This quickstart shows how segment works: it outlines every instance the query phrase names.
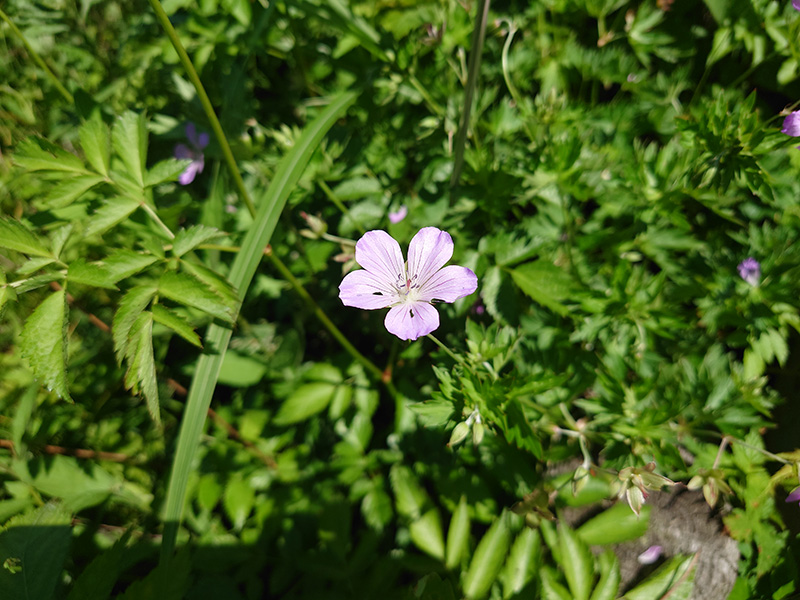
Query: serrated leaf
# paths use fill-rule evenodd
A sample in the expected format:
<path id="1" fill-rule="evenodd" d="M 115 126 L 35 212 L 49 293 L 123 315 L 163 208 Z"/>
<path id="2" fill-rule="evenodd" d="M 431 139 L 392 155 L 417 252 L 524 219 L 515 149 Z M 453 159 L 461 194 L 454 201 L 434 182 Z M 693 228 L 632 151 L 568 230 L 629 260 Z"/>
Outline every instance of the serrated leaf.
<path id="1" fill-rule="evenodd" d="M 222 297 L 214 292 L 205 284 L 193 276 L 183 273 L 168 271 L 160 277 L 158 287 L 159 293 L 170 300 L 195 308 L 232 324 L 233 320 L 234 307 Z"/>
<path id="2" fill-rule="evenodd" d="M 315 382 L 301 385 L 284 401 L 274 419 L 274 425 L 285 426 L 300 422 L 324 410 L 332 398 L 337 386 L 329 383 Z"/>
<path id="3" fill-rule="evenodd" d="M 223 505 L 228 516 L 232 522 L 235 530 L 237 531 L 241 530 L 252 510 L 255 502 L 255 492 L 249 482 L 240 478 L 234 478 L 226 484 L 223 499 Z"/>
<path id="4" fill-rule="evenodd" d="M 575 284 L 571 277 L 563 270 L 552 264 L 540 260 L 535 262 L 525 264 L 510 271 L 512 278 L 517 286 L 527 295 L 541 305 L 552 310 L 564 317 L 569 311 L 562 301 L 574 296 Z"/>
<path id="5" fill-rule="evenodd" d="M 15 286 L 14 291 L 19 295 L 23 294 L 31 290 L 50 284 L 51 282 L 63 279 L 63 274 L 55 271 L 50 271 L 39 275 L 22 280 L 19 284 Z"/>
<path id="6" fill-rule="evenodd" d="M 104 201 L 101 207 L 97 209 L 91 218 L 87 226 L 85 234 L 87 237 L 95 234 L 102 233 L 110 229 L 129 217 L 140 205 L 139 201 L 126 197 L 115 197 Z"/>
<path id="7" fill-rule="evenodd" d="M 613 551 L 609 549 L 598 557 L 598 564 L 600 573 L 600 577 L 589 600 L 613 600 L 617 598 L 621 581 L 619 562 Z"/>
<path id="8" fill-rule="evenodd" d="M 137 286 L 128 291 L 121 301 L 113 319 L 112 330 L 115 352 L 119 363 L 127 353 L 130 330 L 134 322 L 156 294 L 157 290 L 154 286 Z"/>
<path id="9" fill-rule="evenodd" d="M 46 249 L 37 236 L 33 233 L 24 225 L 18 221 L 11 219 L 0 218 L 0 247 L 5 248 L 29 255 L 51 258 L 53 257 L 52 253 Z"/>
<path id="10" fill-rule="evenodd" d="M 431 508 L 418 519 L 410 524 L 409 531 L 411 541 L 422 551 L 439 560 L 444 560 L 444 542 L 441 522 L 438 510 L 435 508 Z"/>
<path id="11" fill-rule="evenodd" d="M 564 572 L 570 590 L 575 600 L 588 600 L 593 585 L 593 564 L 592 555 L 587 544 L 567 525 L 559 527 L 559 542 L 562 560 L 560 565 Z"/>
<path id="12" fill-rule="evenodd" d="M 94 187 L 105 181 L 104 177 L 97 175 L 79 175 L 79 176 L 64 180 L 53 186 L 48 193 L 44 200 L 45 206 L 51 209 L 56 209 L 66 207 Z"/>
<path id="13" fill-rule="evenodd" d="M 26 277 L 53 263 L 56 259 L 49 257 L 34 257 L 36 258 L 31 258 L 16 270 L 16 275 Z"/>
<path id="14" fill-rule="evenodd" d="M 183 260 L 180 266 L 186 271 L 194 276 L 225 299 L 232 306 L 237 305 L 239 301 L 238 294 L 235 288 L 224 277 L 213 270 L 201 264 Z"/>
<path id="15" fill-rule="evenodd" d="M 72 583 L 70 592 L 66 600 L 106 600 L 111 597 L 111 593 L 119 575 L 130 534 L 129 530 L 110 548 L 97 555 Z"/>
<path id="16" fill-rule="evenodd" d="M 461 564 L 462 559 L 466 554 L 468 549 L 471 529 L 470 525 L 469 508 L 466 498 L 466 496 L 462 496 L 451 518 L 448 530 L 447 537 L 445 557 L 445 564 L 448 569 L 454 569 Z"/>
<path id="17" fill-rule="evenodd" d="M 153 317 L 151 312 L 141 312 L 131 326 L 126 355 L 128 362 L 128 370 L 125 377 L 125 383 L 127 387 L 143 394 L 147 402 L 147 406 L 151 416 L 157 425 L 160 425 L 160 408 L 152 340 L 152 329 Z"/>
<path id="18" fill-rule="evenodd" d="M 69 265 L 67 276 L 68 281 L 96 287 L 114 290 L 118 289 L 114 284 L 114 278 L 106 269 L 103 265 L 95 263 L 88 263 L 83 259 L 78 259 Z"/>
<path id="19" fill-rule="evenodd" d="M 553 571 L 549 567 L 542 570 L 540 575 L 542 587 L 542 596 L 543 600 L 574 600 L 567 589 L 562 585 L 559 582 Z"/>
<path id="20" fill-rule="evenodd" d="M 577 529 L 577 534 L 585 543 L 593 546 L 598 545 L 616 544 L 639 538 L 646 533 L 649 524 L 650 512 L 652 508 L 649 504 L 643 505 L 638 517 L 626 503 L 618 503 L 592 518 Z"/>
<path id="21" fill-rule="evenodd" d="M 225 236 L 225 233 L 214 228 L 201 225 L 196 225 L 186 229 L 181 229 L 175 236 L 173 243 L 172 253 L 179 257 L 207 242 Z"/>
<path id="22" fill-rule="evenodd" d="M 418 519 L 429 500 L 427 494 L 417 478 L 408 466 L 396 464 L 391 467 L 389 476 L 391 488 L 395 498 L 396 511 L 401 515 L 414 520 Z"/>
<path id="23" fill-rule="evenodd" d="M 690 597 L 693 588 L 696 563 L 696 555 L 687 557 L 677 556 L 671 559 L 646 580 L 624 595 L 623 600 L 659 600 L 664 597 L 686 599 Z"/>
<path id="24" fill-rule="evenodd" d="M 159 304 L 155 304 L 152 309 L 153 317 L 155 321 L 169 328 L 191 344 L 202 349 L 202 345 L 198 335 L 194 330 L 190 323 L 174 312 Z"/>
<path id="25" fill-rule="evenodd" d="M 54 256 L 60 256 L 65 245 L 72 233 L 74 228 L 73 224 L 69 223 L 54 230 L 50 236 Z"/>
<path id="26" fill-rule="evenodd" d="M 136 113 L 129 111 L 119 117 L 115 124 L 112 133 L 113 144 L 116 152 L 120 157 L 127 168 L 127 172 L 140 188 L 144 188 L 145 182 L 145 168 L 147 152 L 147 134 L 145 117 L 143 113 Z"/>
<path id="27" fill-rule="evenodd" d="M 111 254 L 101 261 L 106 271 L 109 275 L 113 283 L 117 282 L 139 272 L 158 261 L 158 257 L 148 254 L 144 254 L 125 249 L 120 249 Z"/>
<path id="28" fill-rule="evenodd" d="M 541 538 L 536 530 L 526 527 L 520 532 L 512 545 L 508 559 L 505 564 L 500 578 L 503 584 L 503 598 L 510 598 L 520 593 L 531 580 L 538 569 L 539 556 L 541 545 Z"/>
<path id="29" fill-rule="evenodd" d="M 108 176 L 110 165 L 110 135 L 107 127 L 98 114 L 80 127 L 79 134 L 82 148 L 88 162 L 96 171 L 106 177 Z"/>
<path id="30" fill-rule="evenodd" d="M 21 142 L 17 147 L 13 157 L 14 162 L 19 166 L 29 171 L 49 170 L 54 171 L 70 171 L 85 174 L 89 173 L 82 161 L 77 157 L 43 138 L 31 137 Z"/>
<path id="31" fill-rule="evenodd" d="M 67 383 L 66 306 L 66 293 L 63 289 L 53 293 L 38 306 L 25 322 L 20 338 L 20 349 L 23 356 L 27 358 L 35 374 L 49 390 L 54 391 L 61 397 L 71 401 Z"/>
<path id="32" fill-rule="evenodd" d="M 464 577 L 463 591 L 466 597 L 471 600 L 485 597 L 496 579 L 506 558 L 510 542 L 511 534 L 508 523 L 508 514 L 504 511 L 501 515 L 492 525 L 478 544 L 468 569 Z"/>
<path id="33" fill-rule="evenodd" d="M 417 416 L 423 427 L 443 427 L 450 420 L 455 412 L 453 402 L 446 400 L 439 400 L 436 399 L 412 404 L 409 407 Z"/>
<path id="34" fill-rule="evenodd" d="M 157 163 L 147 171 L 144 181 L 144 187 L 151 187 L 163 183 L 176 181 L 181 174 L 192 161 L 188 159 L 180 159 L 170 158 Z"/>
<path id="35" fill-rule="evenodd" d="M 10 301 L 16 299 L 16 295 L 13 289 L 4 285 L 0 287 L 0 318 L 2 318 L 6 305 Z"/>

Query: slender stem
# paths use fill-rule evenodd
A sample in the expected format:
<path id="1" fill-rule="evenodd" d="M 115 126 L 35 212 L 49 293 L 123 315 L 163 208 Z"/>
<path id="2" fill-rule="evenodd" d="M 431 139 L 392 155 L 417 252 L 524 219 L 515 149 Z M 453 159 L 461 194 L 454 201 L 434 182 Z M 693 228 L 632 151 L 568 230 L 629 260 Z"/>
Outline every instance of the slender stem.
<path id="1" fill-rule="evenodd" d="M 158 216 L 154 210 L 145 202 L 140 202 L 140 205 L 156 223 L 167 235 L 170 239 L 174 239 L 175 235 L 169 228 Z"/>
<path id="2" fill-rule="evenodd" d="M 427 337 L 433 341 L 436 344 L 444 351 L 455 361 L 465 367 L 467 367 L 467 365 L 463 358 L 457 355 L 453 352 L 443 343 L 431 334 L 427 334 Z"/>
<path id="3" fill-rule="evenodd" d="M 743 441 L 726 435 L 724 439 L 728 439 L 729 443 L 737 444 L 748 449 L 758 452 L 772 459 L 781 463 L 789 465 L 793 464 L 792 461 L 783 458 L 768 451 L 764 449 L 753 446 Z"/>
<path id="4" fill-rule="evenodd" d="M 354 225 L 359 231 L 363 235 L 366 231 L 362 225 L 353 217 L 349 210 L 327 184 L 324 180 L 320 180 L 318 183 L 325 194 L 344 215 L 351 220 Z"/>
<path id="5" fill-rule="evenodd" d="M 384 383 L 392 396 L 396 396 L 396 391 L 391 381 L 384 372 L 356 349 L 329 318 L 319 305 L 315 302 L 303 285 L 299 282 L 280 259 L 275 254 L 269 246 L 265 250 L 266 255 L 281 275 L 294 289 L 309 306 L 317 317 L 331 334 L 351 356 L 365 367 L 371 374 Z"/>
<path id="6" fill-rule="evenodd" d="M 725 449 L 729 445 L 729 440 L 727 437 L 723 437 L 721 442 L 714 462 L 711 469 L 716 469 L 718 466 L 722 456 Z"/>
<path id="7" fill-rule="evenodd" d="M 469 129 L 470 117 L 474 94 L 477 84 L 488 15 L 490 0 L 481 0 L 478 9 L 477 20 L 473 31 L 472 44 L 468 65 L 468 76 L 465 91 L 464 106 L 456 139 L 454 165 L 450 183 L 452 189 L 458 185 L 463 165 L 467 131 Z"/>
<path id="8" fill-rule="evenodd" d="M 70 104 L 74 104 L 74 98 L 70 92 L 63 86 L 56 75 L 49 68 L 39 54 L 35 51 L 21 31 L 16 26 L 2 9 L 0 9 L 0 19 L 6 22 L 13 32 L 21 41 L 29 54 L 36 64 L 44 71 L 58 91 Z"/>
<path id="9" fill-rule="evenodd" d="M 226 136 L 202 83 L 191 61 L 166 13 L 158 0 L 149 0 L 157 18 L 177 53 L 179 58 L 196 90 L 201 103 L 222 151 L 226 163 L 235 185 L 250 214 L 255 217 L 256 212 L 254 204 L 245 186 Z"/>
<path id="10" fill-rule="evenodd" d="M 536 142 L 534 134 L 530 126 L 529 119 L 529 112 L 524 100 L 512 80 L 508 62 L 508 57 L 511 44 L 515 34 L 518 30 L 514 22 L 510 20 L 506 20 L 509 30 L 507 38 L 504 44 L 501 56 L 501 67 L 506 85 L 515 103 L 523 118 L 523 126 L 528 137 L 532 143 Z"/>
<path id="11" fill-rule="evenodd" d="M 431 110 L 438 116 L 444 116 L 445 110 L 437 103 L 435 101 L 424 86 L 419 81 L 414 74 L 408 74 L 408 78 L 409 82 L 420 95 Z"/>

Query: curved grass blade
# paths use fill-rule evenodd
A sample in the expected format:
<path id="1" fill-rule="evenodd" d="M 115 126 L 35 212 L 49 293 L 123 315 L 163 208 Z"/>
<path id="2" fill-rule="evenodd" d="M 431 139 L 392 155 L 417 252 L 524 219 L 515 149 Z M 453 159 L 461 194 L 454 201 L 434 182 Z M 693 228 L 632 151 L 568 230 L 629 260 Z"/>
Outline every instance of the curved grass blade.
<path id="1" fill-rule="evenodd" d="M 349 92 L 334 98 L 321 114 L 306 127 L 302 135 L 290 152 L 283 158 L 265 195 L 261 200 L 253 225 L 246 235 L 232 266 L 229 280 L 239 292 L 239 299 L 234 319 L 271 237 L 289 194 L 305 169 L 308 162 L 324 136 L 336 120 L 356 98 L 356 93 Z M 182 516 L 187 484 L 192 462 L 195 455 L 232 330 L 229 326 L 214 323 L 210 326 L 205 338 L 206 349 L 198 361 L 181 424 L 173 466 L 168 487 L 164 517 L 165 523 L 161 554 L 162 562 L 168 560 L 173 551 Z"/>

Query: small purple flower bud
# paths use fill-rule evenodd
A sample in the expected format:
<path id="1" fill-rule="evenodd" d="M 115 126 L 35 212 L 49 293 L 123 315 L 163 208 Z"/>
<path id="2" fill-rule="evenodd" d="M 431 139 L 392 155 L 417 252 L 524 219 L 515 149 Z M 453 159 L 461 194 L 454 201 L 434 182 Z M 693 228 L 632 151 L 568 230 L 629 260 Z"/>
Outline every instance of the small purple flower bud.
<path id="1" fill-rule="evenodd" d="M 643 552 L 636 558 L 639 564 L 645 565 L 649 565 L 655 563 L 661 556 L 663 552 L 662 546 L 658 545 L 653 545 Z"/>
<path id="2" fill-rule="evenodd" d="M 396 224 L 402 221 L 407 215 L 408 209 L 405 205 L 401 205 L 396 211 L 391 211 L 387 214 L 391 223 Z"/>
<path id="3" fill-rule="evenodd" d="M 800 111 L 794 111 L 787 116 L 784 120 L 781 132 L 792 137 L 800 137 Z M 800 0 L 794 0 L 793 5 L 800 10 L 794 3 L 800 4 Z"/>
<path id="4" fill-rule="evenodd" d="M 761 273 L 761 267 L 759 262 L 753 257 L 748 257 L 737 266 L 740 277 L 745 281 L 752 286 L 758 286 L 760 281 Z"/>
<path id="5" fill-rule="evenodd" d="M 188 123 L 185 129 L 191 148 L 184 144 L 179 144 L 175 146 L 174 153 L 174 157 L 178 159 L 189 159 L 192 161 L 181 174 L 178 181 L 182 185 L 188 185 L 195 179 L 196 175 L 202 172 L 204 167 L 204 158 L 203 149 L 209 144 L 209 135 L 205 132 L 197 133 L 194 123 Z"/>
<path id="6" fill-rule="evenodd" d="M 800 502 L 800 487 L 797 487 L 788 495 L 785 501 L 786 503 Z"/>

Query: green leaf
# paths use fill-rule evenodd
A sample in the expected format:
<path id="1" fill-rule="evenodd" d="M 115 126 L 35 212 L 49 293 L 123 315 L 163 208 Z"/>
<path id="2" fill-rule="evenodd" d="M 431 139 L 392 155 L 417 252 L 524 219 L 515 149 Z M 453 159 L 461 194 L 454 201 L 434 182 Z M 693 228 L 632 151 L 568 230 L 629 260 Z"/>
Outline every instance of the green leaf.
<path id="1" fill-rule="evenodd" d="M 315 120 L 306 126 L 303 133 L 279 164 L 264 197 L 256 203 L 259 208 L 253 223 L 244 238 L 241 249 L 234 260 L 230 275 L 231 285 L 240 292 L 239 301 L 244 297 L 263 255 L 263 250 L 269 242 L 287 199 L 328 130 L 358 96 L 354 93 L 345 93 L 334 98 Z M 171 556 L 182 517 L 189 475 L 200 440 L 220 369 L 232 332 L 231 328 L 212 323 L 205 338 L 205 352 L 199 359 L 192 382 L 184 413 L 168 487 L 164 515 L 165 526 L 161 548 L 162 560 Z M 361 505 L 366 517 L 367 496 Z"/>
<path id="2" fill-rule="evenodd" d="M 71 401 L 68 389 L 66 364 L 67 358 L 66 329 L 67 330 L 66 292 L 62 289 L 53 293 L 38 306 L 25 322 L 20 338 L 20 350 L 23 356 L 27 358 L 35 374 L 49 390 L 54 391 L 61 397 Z"/>
<path id="3" fill-rule="evenodd" d="M 418 519 L 410 524 L 409 531 L 411 541 L 422 551 L 439 560 L 444 560 L 445 548 L 441 523 L 439 512 L 436 508 L 431 508 Z"/>
<path id="4" fill-rule="evenodd" d="M 140 205 L 139 201 L 126 197 L 115 197 L 104 201 L 101 207 L 96 210 L 87 226 L 85 234 L 87 237 L 96 234 L 105 232 L 129 217 Z"/>
<path id="5" fill-rule="evenodd" d="M 542 588 L 542 596 L 543 600 L 574 600 L 567 589 L 559 582 L 554 572 L 551 568 L 547 567 L 540 573 Z"/>
<path id="6" fill-rule="evenodd" d="M 55 259 L 51 257 L 36 257 L 26 260 L 28 261 L 15 271 L 17 276 L 26 277 L 34 273 L 55 262 Z"/>
<path id="7" fill-rule="evenodd" d="M 131 327 L 140 314 L 145 309 L 157 292 L 157 287 L 144 285 L 135 287 L 128 291 L 121 301 L 113 319 L 112 328 L 112 335 L 117 359 L 120 363 L 127 352 Z"/>
<path id="8" fill-rule="evenodd" d="M 200 245 L 214 239 L 218 239 L 226 235 L 225 233 L 213 228 L 202 225 L 196 225 L 186 229 L 181 229 L 174 237 L 172 251 L 174 255 L 179 257 L 196 248 Z"/>
<path id="9" fill-rule="evenodd" d="M 658 600 L 667 597 L 671 600 L 688 600 L 694 585 L 694 580 L 697 557 L 693 555 L 688 557 L 676 556 L 661 567 L 649 578 L 624 595 L 623 600 Z"/>
<path id="10" fill-rule="evenodd" d="M 111 548 L 105 550 L 96 556 L 72 583 L 70 592 L 66 600 L 106 600 L 110 598 L 114 586 L 117 582 L 122 566 L 130 533 L 126 532 Z"/>
<path id="11" fill-rule="evenodd" d="M 181 268 L 194 276 L 227 301 L 232 306 L 238 305 L 239 297 L 235 288 L 231 285 L 229 281 L 213 270 L 199 263 L 191 262 L 187 260 L 181 260 Z"/>
<path id="12" fill-rule="evenodd" d="M 536 530 L 526 527 L 519 533 L 512 546 L 500 578 L 503 584 L 503 598 L 510 598 L 521 592 L 528 584 L 538 570 L 541 545 L 541 538 Z"/>
<path id="13" fill-rule="evenodd" d="M 148 170 L 144 179 L 144 187 L 150 187 L 164 183 L 176 181 L 178 177 L 186 168 L 192 162 L 188 159 L 179 160 L 174 158 L 164 160 L 160 161 Z"/>
<path id="14" fill-rule="evenodd" d="M 228 482 L 225 488 L 223 500 L 223 505 L 228 516 L 233 524 L 234 530 L 239 531 L 243 528 L 248 517 L 251 513 L 255 502 L 255 492 L 249 481 L 244 480 L 240 478 L 234 478 Z"/>
<path id="15" fill-rule="evenodd" d="M 87 191 L 105 181 L 104 178 L 98 175 L 79 175 L 72 178 L 63 180 L 51 188 L 44 200 L 45 206 L 51 209 L 56 209 L 66 207 L 77 199 L 84 195 Z"/>
<path id="16" fill-rule="evenodd" d="M 613 550 L 609 549 L 598 557 L 598 563 L 600 574 L 600 578 L 589 600 L 613 600 L 618 597 L 619 588 L 621 581 L 619 562 Z"/>
<path id="17" fill-rule="evenodd" d="M 479 543 L 476 549 L 463 581 L 463 590 L 466 597 L 471 600 L 485 597 L 497 577 L 506 558 L 510 542 L 511 534 L 508 523 L 508 513 L 504 511 L 495 521 Z"/>
<path id="18" fill-rule="evenodd" d="M 593 585 L 593 564 L 592 555 L 587 544 L 570 528 L 565 525 L 559 527 L 559 537 L 560 553 L 562 558 L 560 565 L 565 574 L 569 588 L 575 600 L 588 600 Z"/>
<path id="19" fill-rule="evenodd" d="M 145 117 L 144 113 L 136 113 L 129 111 L 120 117 L 115 124 L 112 133 L 113 144 L 116 152 L 120 157 L 127 168 L 128 175 L 143 189 L 145 185 L 145 169 L 148 143 Z"/>
<path id="20" fill-rule="evenodd" d="M 512 278 L 518 287 L 527 295 L 541 305 L 563 316 L 567 315 L 569 310 L 562 302 L 574 296 L 575 286 L 573 279 L 563 270 L 553 264 L 541 260 L 525 264 L 510 271 Z"/>
<path id="21" fill-rule="evenodd" d="M 116 283 L 142 270 L 158 261 L 158 257 L 148 254 L 144 254 L 125 249 L 119 249 L 103 259 L 102 263 L 112 282 Z"/>
<path id="22" fill-rule="evenodd" d="M 18 221 L 11 219 L 0 218 L 0 247 L 5 248 L 29 255 L 52 258 L 53 254 L 46 249 L 37 236 L 33 233 L 24 225 Z"/>
<path id="23" fill-rule="evenodd" d="M 454 405 L 452 401 L 435 399 L 412 404 L 409 407 L 417 416 L 423 427 L 432 427 L 436 428 L 443 427 L 450 421 L 454 414 Z"/>
<path id="24" fill-rule="evenodd" d="M 171 300 L 198 309 L 231 324 L 234 320 L 234 307 L 221 296 L 212 291 L 209 287 L 193 276 L 187 274 L 168 271 L 161 276 L 158 285 L 158 293 Z"/>
<path id="25" fill-rule="evenodd" d="M 315 382 L 301 385 L 287 398 L 281 406 L 273 421 L 277 426 L 285 426 L 300 422 L 324 410 L 332 398 L 337 386 L 329 383 Z"/>
<path id="26" fill-rule="evenodd" d="M 190 576 L 192 561 L 188 550 L 183 550 L 175 555 L 164 561 L 144 577 L 140 577 L 129 586 L 123 594 L 116 596 L 115 600 L 151 600 L 155 599 L 162 600 L 183 600 L 187 595 L 191 581 Z"/>
<path id="27" fill-rule="evenodd" d="M 418 519 L 429 500 L 428 496 L 418 479 L 414 474 L 409 467 L 398 464 L 394 464 L 391 469 L 389 475 L 390 483 L 395 499 L 396 510 L 401 515 L 414 520 Z"/>
<path id="28" fill-rule="evenodd" d="M 461 564 L 462 558 L 466 556 L 469 545 L 471 527 L 470 526 L 469 507 L 465 496 L 461 496 L 460 500 L 452 517 L 449 525 L 447 539 L 445 557 L 445 564 L 448 569 L 454 569 Z"/>
<path id="29" fill-rule="evenodd" d="M 110 161 L 110 138 L 108 128 L 98 114 L 87 121 L 80 127 L 79 134 L 82 148 L 89 164 L 99 173 L 105 177 L 109 175 Z"/>
<path id="30" fill-rule="evenodd" d="M 150 414 L 156 424 L 160 426 L 160 407 L 152 340 L 152 331 L 153 315 L 149 312 L 142 312 L 131 326 L 126 355 L 128 362 L 128 368 L 125 378 L 126 387 L 131 388 L 136 392 L 141 392 L 145 397 Z"/>
<path id="31" fill-rule="evenodd" d="M 262 380 L 267 371 L 267 366 L 264 361 L 254 357 L 241 354 L 235 351 L 228 351 L 222 364 L 219 376 L 219 382 L 226 385 L 234 387 L 249 387 L 257 383 Z"/>
<path id="32" fill-rule="evenodd" d="M 24 140 L 18 145 L 13 156 L 14 162 L 19 166 L 29 171 L 39 171 L 43 170 L 69 172 L 75 172 L 83 174 L 90 174 L 81 159 L 44 139 L 36 137 L 32 137 Z"/>
<path id="33" fill-rule="evenodd" d="M 588 521 L 577 529 L 577 534 L 585 543 L 593 546 L 600 545 L 616 544 L 639 538 L 646 533 L 649 524 L 650 512 L 652 508 L 649 504 L 643 505 L 638 517 L 626 503 L 617 503 Z"/>
<path id="34" fill-rule="evenodd" d="M 71 514 L 57 503 L 49 503 L 37 509 L 14 518 L 0 534 L 0 586 L 3 598 L 33 600 L 50 600 L 54 597 L 71 541 Z"/>
<path id="35" fill-rule="evenodd" d="M 203 347 L 199 337 L 189 322 L 174 312 L 159 304 L 152 306 L 153 319 L 157 322 L 169 328 L 191 344 L 197 347 Z"/>
<path id="36" fill-rule="evenodd" d="M 106 269 L 102 264 L 94 263 L 90 264 L 83 259 L 78 259 L 69 265 L 67 276 L 68 281 L 96 287 L 114 290 L 118 289 L 114 284 L 114 278 Z"/>

